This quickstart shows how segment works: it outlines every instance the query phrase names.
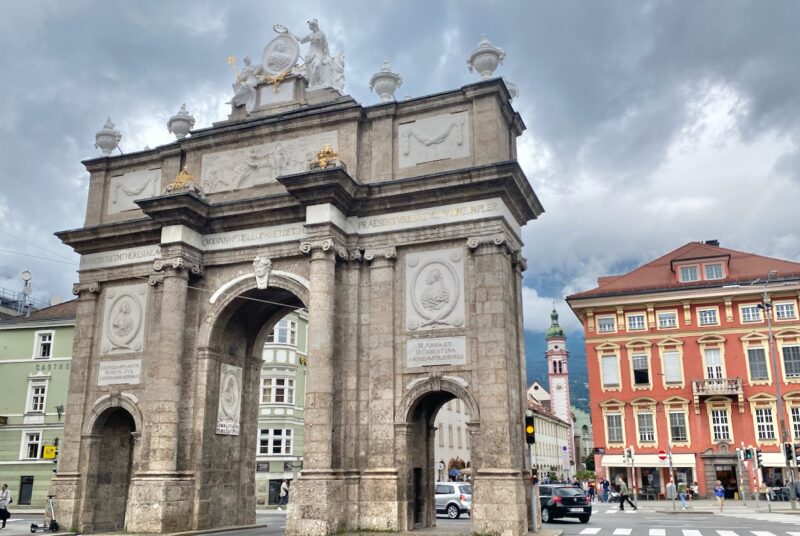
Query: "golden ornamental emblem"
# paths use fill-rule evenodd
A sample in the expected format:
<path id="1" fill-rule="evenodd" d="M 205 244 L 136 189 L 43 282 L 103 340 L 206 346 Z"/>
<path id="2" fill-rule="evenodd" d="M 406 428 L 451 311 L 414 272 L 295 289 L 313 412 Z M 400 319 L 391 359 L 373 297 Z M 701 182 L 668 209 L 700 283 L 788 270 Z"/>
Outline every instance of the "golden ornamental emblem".
<path id="1" fill-rule="evenodd" d="M 317 151 L 315 159 L 311 161 L 310 166 L 311 169 L 326 169 L 329 167 L 333 166 L 337 163 L 341 164 L 338 153 L 333 150 L 330 144 L 324 144 L 323 149 L 319 151 Z"/>

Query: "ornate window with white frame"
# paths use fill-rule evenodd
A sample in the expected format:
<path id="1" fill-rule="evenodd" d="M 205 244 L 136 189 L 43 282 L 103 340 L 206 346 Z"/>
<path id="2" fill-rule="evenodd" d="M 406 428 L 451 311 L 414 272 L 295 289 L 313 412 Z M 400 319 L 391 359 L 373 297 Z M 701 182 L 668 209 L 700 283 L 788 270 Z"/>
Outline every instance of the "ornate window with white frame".
<path id="1" fill-rule="evenodd" d="M 286 404 L 293 405 L 295 401 L 295 380 L 291 378 L 272 377 L 262 378 L 262 392 L 261 403 L 267 404 L 271 403 L 276 404 Z"/>
<path id="2" fill-rule="evenodd" d="M 598 333 L 612 333 L 616 332 L 616 323 L 614 315 L 595 316 L 597 327 Z"/>
<path id="3" fill-rule="evenodd" d="M 756 433 L 758 441 L 773 441 L 776 439 L 775 426 L 773 412 L 771 407 L 758 407 L 753 411 L 755 412 L 756 428 Z"/>
<path id="4" fill-rule="evenodd" d="M 290 429 L 261 429 L 259 433 L 259 455 L 292 455 L 292 441 L 293 431 Z"/>
<path id="5" fill-rule="evenodd" d="M 41 434 L 40 430 L 35 432 L 23 432 L 23 439 L 20 456 L 20 459 L 36 459 L 40 458 L 41 448 Z"/>
<path id="6" fill-rule="evenodd" d="M 750 303 L 746 304 L 740 304 L 739 308 L 740 312 L 740 318 L 742 323 L 754 323 L 763 322 L 762 311 L 758 303 Z"/>
<path id="7" fill-rule="evenodd" d="M 26 408 L 26 413 L 36 413 L 45 414 L 48 381 L 47 379 L 29 379 L 28 386 L 28 394 Z"/>
<path id="8" fill-rule="evenodd" d="M 644 331 L 646 328 L 646 317 L 645 313 L 630 313 L 626 315 L 627 317 L 627 331 Z"/>
<path id="9" fill-rule="evenodd" d="M 297 342 L 297 321 L 283 318 L 276 324 L 272 333 L 267 336 L 267 343 L 284 344 L 292 345 L 296 346 Z"/>
<path id="10" fill-rule="evenodd" d="M 774 314 L 776 321 L 780 321 L 793 320 L 797 319 L 797 314 L 796 303 L 793 301 L 785 301 L 777 302 L 777 301 L 773 303 Z"/>
<path id="11" fill-rule="evenodd" d="M 659 330 L 670 329 L 677 329 L 677 310 L 671 310 L 669 311 L 657 311 L 657 324 Z"/>
<path id="12" fill-rule="evenodd" d="M 709 424 L 711 432 L 712 441 L 716 443 L 724 442 L 729 443 L 733 441 L 733 435 L 730 424 L 731 422 L 730 416 L 731 404 L 729 400 L 721 401 L 711 401 L 707 401 Z"/>
<path id="13" fill-rule="evenodd" d="M 42 331 L 35 331 L 35 337 L 34 352 L 33 359 L 48 359 L 52 357 L 53 353 L 53 345 L 55 332 L 52 330 L 46 330 Z"/>
<path id="14" fill-rule="evenodd" d="M 605 431 L 606 441 L 607 446 L 621 446 L 625 444 L 625 403 L 619 400 L 612 399 L 600 403 Z"/>
<path id="15" fill-rule="evenodd" d="M 719 325 L 719 314 L 718 307 L 714 306 L 715 307 L 708 307 L 698 308 L 697 312 L 698 322 L 698 326 L 714 326 Z"/>

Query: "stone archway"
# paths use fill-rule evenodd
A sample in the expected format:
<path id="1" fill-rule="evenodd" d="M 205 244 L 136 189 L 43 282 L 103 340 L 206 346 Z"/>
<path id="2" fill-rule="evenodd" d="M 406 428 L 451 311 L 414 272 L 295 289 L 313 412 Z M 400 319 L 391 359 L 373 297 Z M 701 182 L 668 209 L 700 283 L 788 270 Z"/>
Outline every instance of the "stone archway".
<path id="1" fill-rule="evenodd" d="M 91 424 L 89 454 L 90 462 L 87 483 L 94 491 L 94 496 L 86 503 L 86 516 L 81 530 L 89 532 L 104 532 L 125 530 L 131 478 L 133 472 L 136 446 L 138 435 L 135 421 L 133 415 L 121 405 L 109 406 L 99 412 Z"/>
<path id="2" fill-rule="evenodd" d="M 71 375 L 59 469 L 53 485 L 62 524 L 93 530 L 97 492 L 93 485 L 94 430 L 107 408 L 131 412 L 136 431 L 124 525 L 131 532 L 181 532 L 254 522 L 255 404 L 260 348 L 270 328 L 288 309 L 308 309 L 309 335 L 305 405 L 303 469 L 293 486 L 287 513 L 287 536 L 326 536 L 342 530 L 413 530 L 412 493 L 415 455 L 427 450 L 430 415 L 446 397 L 458 397 L 471 407 L 474 493 L 473 531 L 521 535 L 527 531 L 528 463 L 522 434 L 526 387 L 522 311 L 522 226 L 544 211 L 516 160 L 515 139 L 524 127 L 501 80 L 485 81 L 442 94 L 374 107 L 363 107 L 349 97 L 319 93 L 305 100 L 302 78 L 282 96 L 295 99 L 194 132 L 191 137 L 153 150 L 85 161 L 91 177 L 85 227 L 57 234 L 82 255 Z M 141 184 L 161 185 L 162 194 L 140 200 Z M 307 162 L 307 154 L 333 154 L 337 163 Z M 416 497 L 428 493 L 430 476 L 419 475 Z"/>
<path id="3" fill-rule="evenodd" d="M 462 379 L 455 377 L 443 377 L 437 374 L 413 381 L 397 408 L 395 419 L 396 444 L 404 454 L 403 466 L 404 470 L 400 477 L 400 481 L 406 483 L 401 489 L 401 525 L 410 530 L 436 526 L 436 508 L 433 492 L 436 475 L 434 468 L 434 419 L 440 408 L 449 401 L 456 398 L 461 400 L 470 416 L 470 420 L 467 424 L 470 435 L 476 437 L 480 432 L 480 411 L 477 403 Z M 477 459 L 473 453 L 473 467 Z"/>

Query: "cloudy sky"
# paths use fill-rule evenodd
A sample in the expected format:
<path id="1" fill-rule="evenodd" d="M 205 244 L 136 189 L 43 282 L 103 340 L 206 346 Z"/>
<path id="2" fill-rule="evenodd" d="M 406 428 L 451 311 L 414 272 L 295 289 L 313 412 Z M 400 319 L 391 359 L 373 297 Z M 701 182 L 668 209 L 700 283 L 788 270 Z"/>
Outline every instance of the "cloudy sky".
<path id="1" fill-rule="evenodd" d="M 723 246 L 800 261 L 800 71 L 798 67 L 800 3 L 785 1 L 657 1 L 533 2 L 387 1 L 285 2 L 0 0 L 0 287 L 17 290 L 22 269 L 31 269 L 37 297 L 69 296 L 77 258 L 51 234 L 82 225 L 88 176 L 79 161 L 100 154 L 93 146 L 95 133 L 110 115 L 124 135 L 120 146 L 126 153 L 171 141 L 164 122 L 185 102 L 201 128 L 227 116 L 233 74 L 225 59 L 230 55 L 259 57 L 263 46 L 274 37 L 273 23 L 285 24 L 295 35 L 304 32 L 307 18 L 317 17 L 334 50 L 346 52 L 347 91 L 365 105 L 377 102 L 367 83 L 386 56 L 405 81 L 398 94 L 417 96 L 455 88 L 477 80 L 464 61 L 483 33 L 508 53 L 497 73 L 516 83 L 521 93 L 514 103 L 528 127 L 519 141 L 519 158 L 547 212 L 526 228 L 526 324 L 530 342 L 538 339 L 555 298 L 564 325 L 574 334 L 580 327 L 563 302 L 563 296 L 595 286 L 596 276 L 624 271 L 692 240 L 719 239 Z M 528 359 L 540 362 L 540 348 L 532 343 Z M 578 351 L 580 340 L 576 333 L 571 347 Z"/>

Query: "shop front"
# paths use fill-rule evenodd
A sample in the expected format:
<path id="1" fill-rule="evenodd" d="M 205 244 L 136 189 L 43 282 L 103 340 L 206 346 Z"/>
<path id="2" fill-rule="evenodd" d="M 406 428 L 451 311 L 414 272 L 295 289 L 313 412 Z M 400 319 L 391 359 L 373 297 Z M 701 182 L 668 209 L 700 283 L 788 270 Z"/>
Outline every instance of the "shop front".
<path id="1" fill-rule="evenodd" d="M 656 454 L 634 455 L 633 466 L 627 463 L 622 455 L 602 455 L 601 464 L 609 481 L 615 483 L 618 476 L 622 476 L 630 488 L 635 488 L 638 498 L 648 500 L 662 499 L 667 497 L 666 486 L 670 482 L 669 465 L 667 460 L 662 462 Z M 678 484 L 682 482 L 690 485 L 694 480 L 696 468 L 696 459 L 694 454 L 672 454 L 672 464 Z"/>

